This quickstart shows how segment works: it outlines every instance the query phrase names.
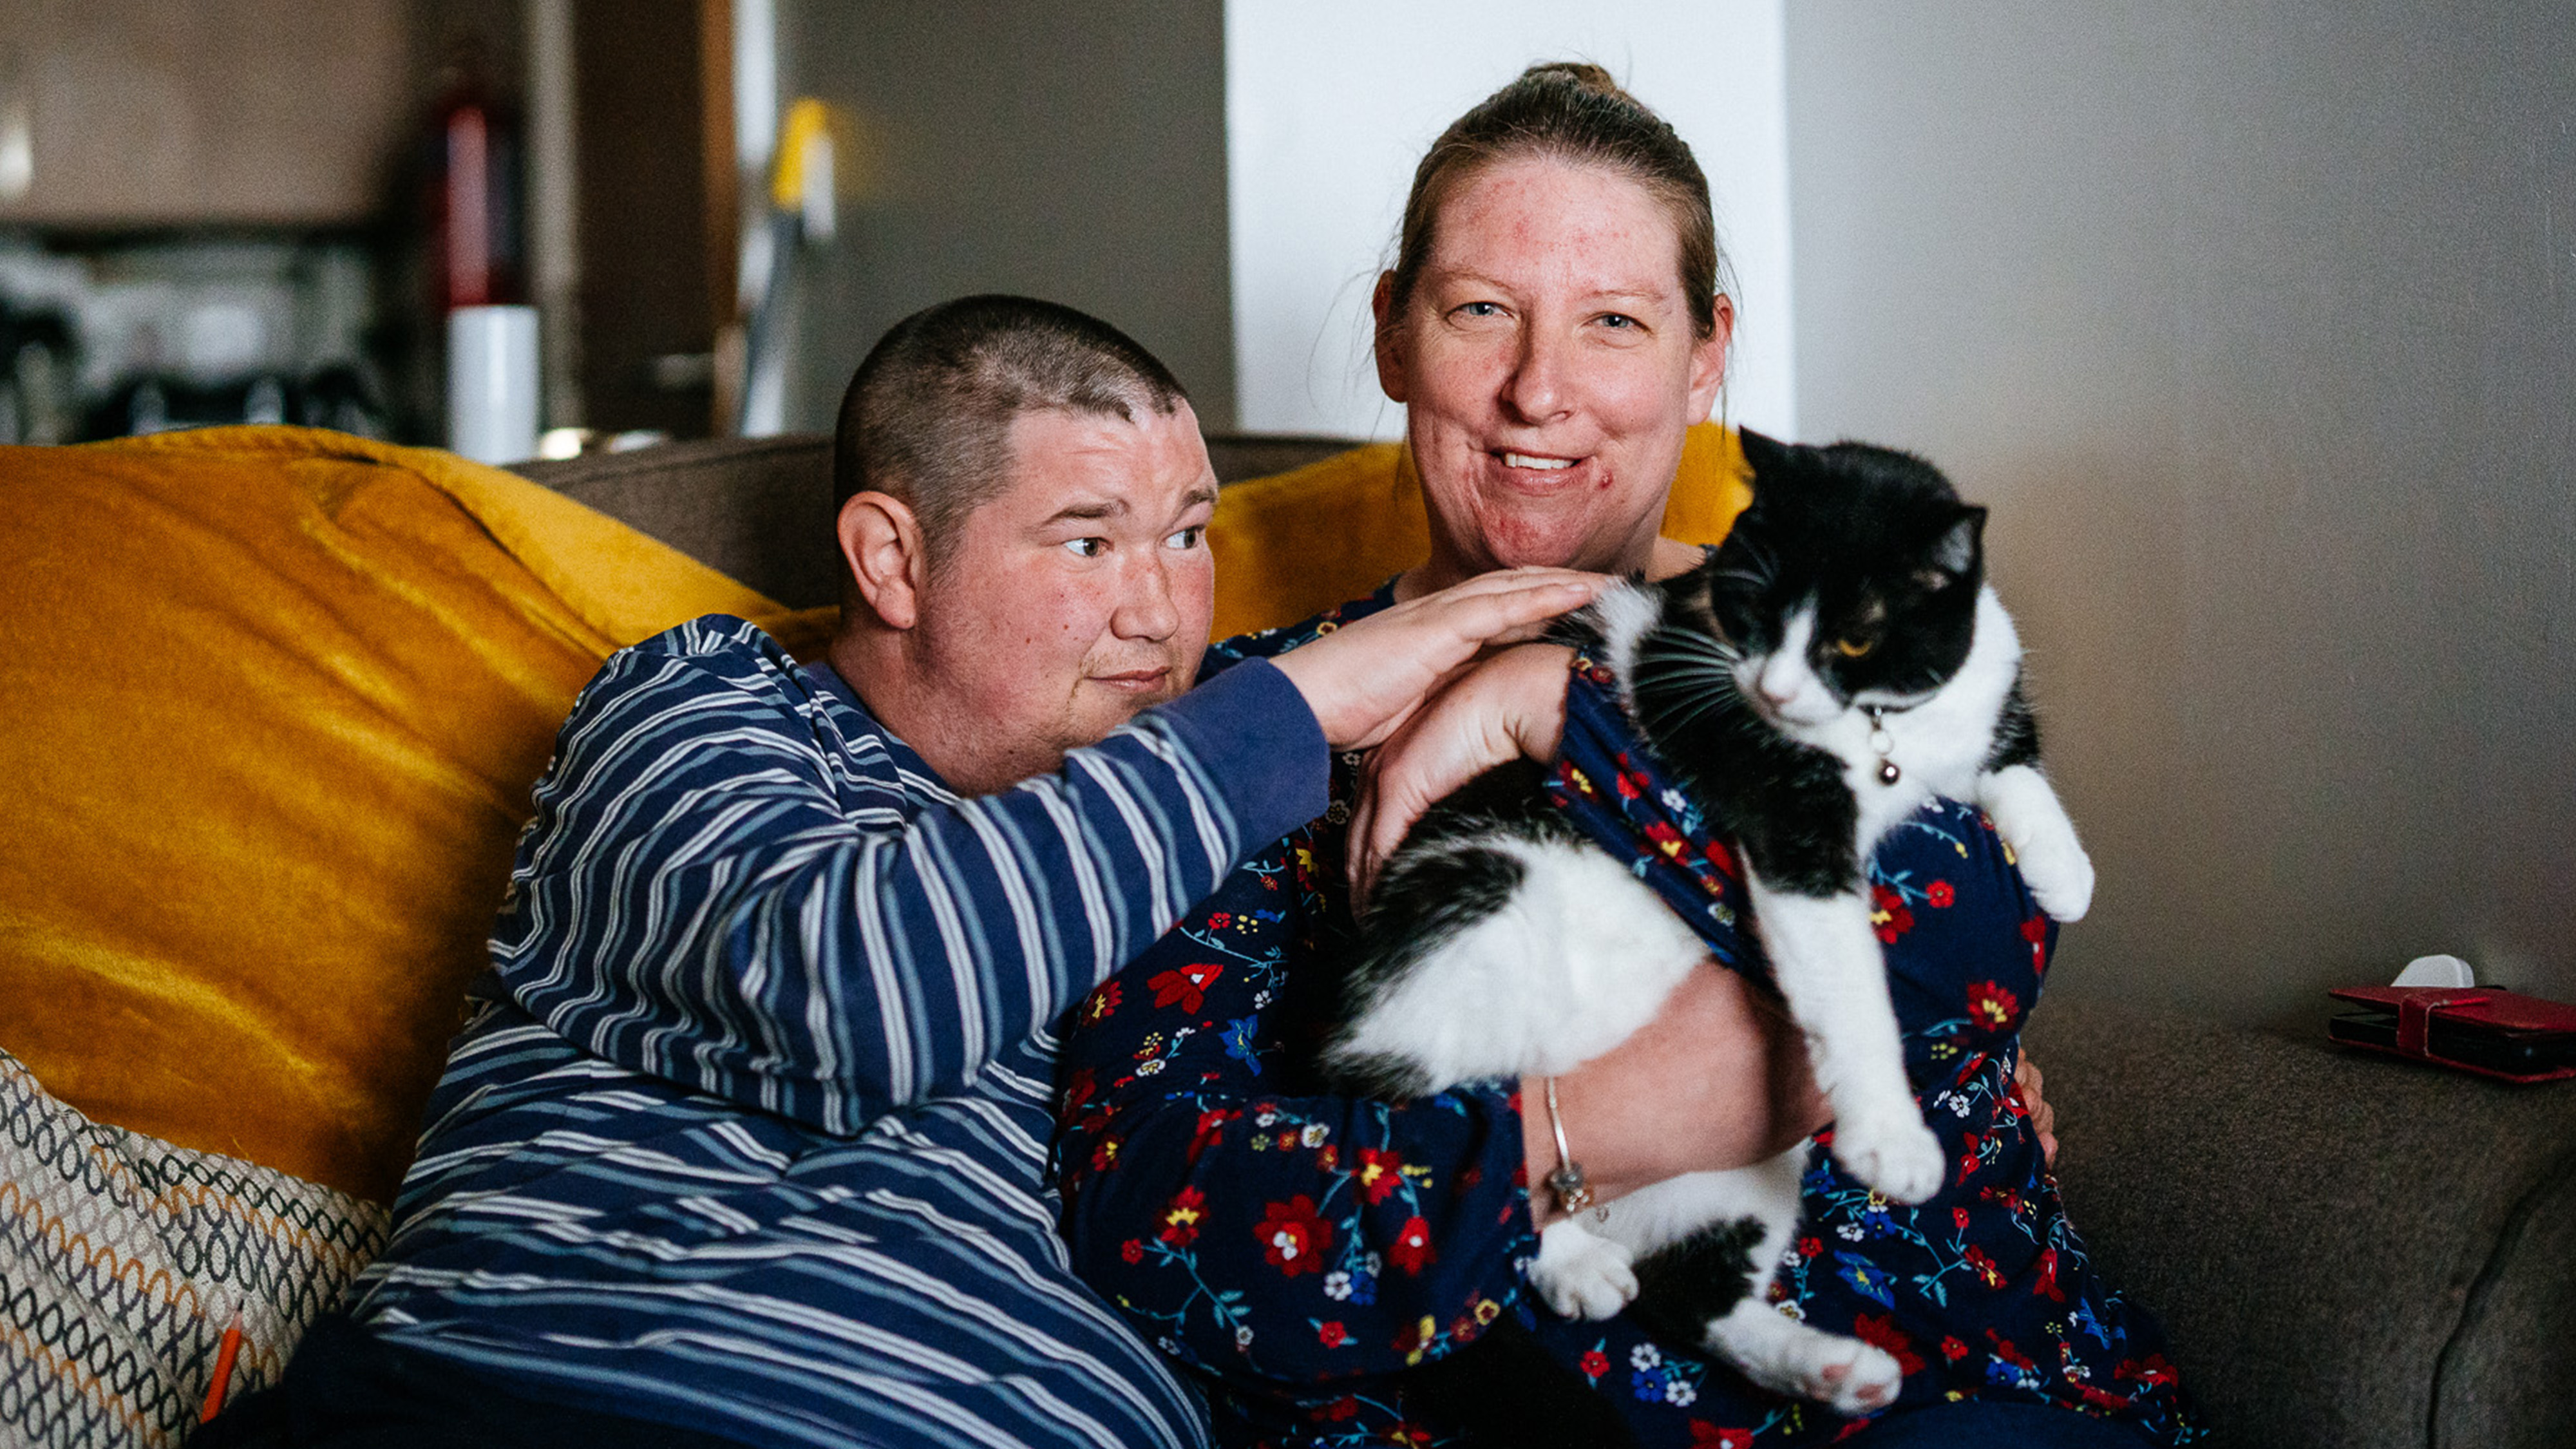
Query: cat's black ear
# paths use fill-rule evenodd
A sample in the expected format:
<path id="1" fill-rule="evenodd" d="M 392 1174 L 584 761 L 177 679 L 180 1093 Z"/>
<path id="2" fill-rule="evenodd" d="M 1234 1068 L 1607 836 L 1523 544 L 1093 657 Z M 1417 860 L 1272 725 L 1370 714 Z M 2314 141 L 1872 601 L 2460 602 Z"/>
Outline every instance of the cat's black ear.
<path id="1" fill-rule="evenodd" d="M 1767 473 L 1775 473 L 1788 454 L 1788 445 L 1748 428 L 1738 428 L 1737 433 L 1744 455 L 1752 473 L 1757 482 Z"/>
<path id="2" fill-rule="evenodd" d="M 1982 505 L 1960 505 L 1956 519 L 1937 541 L 1931 553 L 1931 564 L 1949 579 L 1964 579 L 1976 571 L 1981 555 L 1982 528 L 1988 512 Z"/>

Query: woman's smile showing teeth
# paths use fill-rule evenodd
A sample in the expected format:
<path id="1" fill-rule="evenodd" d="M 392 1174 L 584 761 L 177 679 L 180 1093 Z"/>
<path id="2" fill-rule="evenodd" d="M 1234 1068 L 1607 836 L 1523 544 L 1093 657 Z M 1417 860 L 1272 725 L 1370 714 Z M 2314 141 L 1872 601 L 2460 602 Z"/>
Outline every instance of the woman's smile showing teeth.
<path id="1" fill-rule="evenodd" d="M 1592 455 L 1554 455 L 1492 447 L 1485 452 L 1490 484 L 1510 495 L 1530 499 L 1551 499 L 1566 495 L 1579 495 L 1589 493 L 1600 481 L 1600 469 Z"/>

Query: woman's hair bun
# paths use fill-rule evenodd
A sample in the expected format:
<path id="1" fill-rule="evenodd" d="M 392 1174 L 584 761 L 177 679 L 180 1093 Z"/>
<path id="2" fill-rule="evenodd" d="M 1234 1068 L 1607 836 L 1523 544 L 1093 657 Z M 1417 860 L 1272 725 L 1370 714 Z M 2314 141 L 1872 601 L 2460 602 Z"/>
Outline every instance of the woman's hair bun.
<path id="1" fill-rule="evenodd" d="M 1562 78 L 1593 94 L 1633 100 L 1605 68 L 1595 63 L 1582 61 L 1537 62 L 1525 69 L 1520 78 L 1520 82 L 1542 82 Z"/>

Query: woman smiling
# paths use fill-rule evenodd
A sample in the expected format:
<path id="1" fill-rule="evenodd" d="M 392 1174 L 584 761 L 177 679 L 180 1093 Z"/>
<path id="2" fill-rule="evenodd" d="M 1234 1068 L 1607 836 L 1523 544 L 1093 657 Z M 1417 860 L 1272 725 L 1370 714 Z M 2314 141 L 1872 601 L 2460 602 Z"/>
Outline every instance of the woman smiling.
<path id="1" fill-rule="evenodd" d="M 1508 752 L 1552 757 L 1562 725 L 1569 652 L 1529 645 L 1494 660 L 1433 704 L 1399 741 L 1418 798 L 1362 802 L 1347 771 L 1332 813 L 1238 870 L 1213 899 L 1075 1012 L 1060 1061 L 1060 1179 L 1076 1269 L 1209 1391 L 1220 1444 L 1561 1443 L 1570 1431 L 1485 1412 L 1437 1389 L 1435 1366 L 1492 1337 L 1566 1385 L 1601 1432 L 1667 1445 L 1818 1443 L 1855 1432 L 1855 1424 L 1652 1340 L 1626 1315 L 1593 1323 L 1556 1317 L 1523 1280 L 1564 1131 L 1598 1200 L 1683 1172 L 1740 1167 L 1784 1149 L 1824 1124 L 1795 1033 L 1737 973 L 1705 962 L 1629 1042 L 1556 1079 L 1548 1113 L 1505 1081 L 1386 1103 L 1324 1091 L 1310 1055 L 1335 1008 L 1352 930 L 1342 860 L 1346 824 L 1374 851 L 1416 810 L 1424 779 L 1452 781 Z M 1216 646 L 1209 665 L 1288 651 L 1349 621 L 1499 568 L 1538 564 L 1670 577 L 1703 555 L 1658 533 L 1688 431 L 1719 396 L 1732 326 L 1704 176 L 1672 129 L 1591 66 L 1538 65 L 1451 125 L 1417 169 L 1393 266 L 1375 289 L 1377 371 L 1388 397 L 1402 404 L 1430 518 L 1430 556 L 1377 591 L 1301 625 Z M 2191 1437 L 2149 1326 L 2091 1277 L 2050 1187 L 1999 1197 L 1978 1230 L 2046 1235 L 2043 1278 L 2014 1276 L 1981 1246 L 1952 1251 L 1983 1292 L 2050 1295 L 2052 1334 L 1989 1341 L 1970 1322 L 2010 1324 L 1939 1277 L 1907 1285 L 1862 1252 L 1804 1243 L 1789 1310 L 1826 1315 L 1905 1366 L 1904 1392 L 1864 1444 L 2136 1445 Z M 2016 966 L 2032 996 L 2046 944 L 2024 933 L 2037 914 L 1999 844 L 1967 813 L 1944 831 L 1898 831 L 1879 864 L 1941 887 L 1921 930 L 1884 925 L 1892 976 Z M 1999 1060 L 1979 1080 L 2021 1182 L 2038 1180 L 2040 1142 Z M 1848 1249 L 1897 1217 L 1865 1192 L 1849 1205 Z"/>

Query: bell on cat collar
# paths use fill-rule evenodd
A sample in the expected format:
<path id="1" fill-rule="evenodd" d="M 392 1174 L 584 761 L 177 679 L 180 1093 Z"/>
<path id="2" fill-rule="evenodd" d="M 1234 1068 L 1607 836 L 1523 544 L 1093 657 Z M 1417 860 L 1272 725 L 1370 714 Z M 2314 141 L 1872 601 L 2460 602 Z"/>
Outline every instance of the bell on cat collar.
<path id="1" fill-rule="evenodd" d="M 1887 708 L 1877 705 L 1865 705 L 1862 710 L 1870 722 L 1869 748 L 1880 756 L 1880 762 L 1876 773 L 1881 784 L 1893 786 L 1901 777 L 1901 770 L 1889 757 L 1893 749 L 1893 740 L 1886 728 L 1884 717 Z"/>

